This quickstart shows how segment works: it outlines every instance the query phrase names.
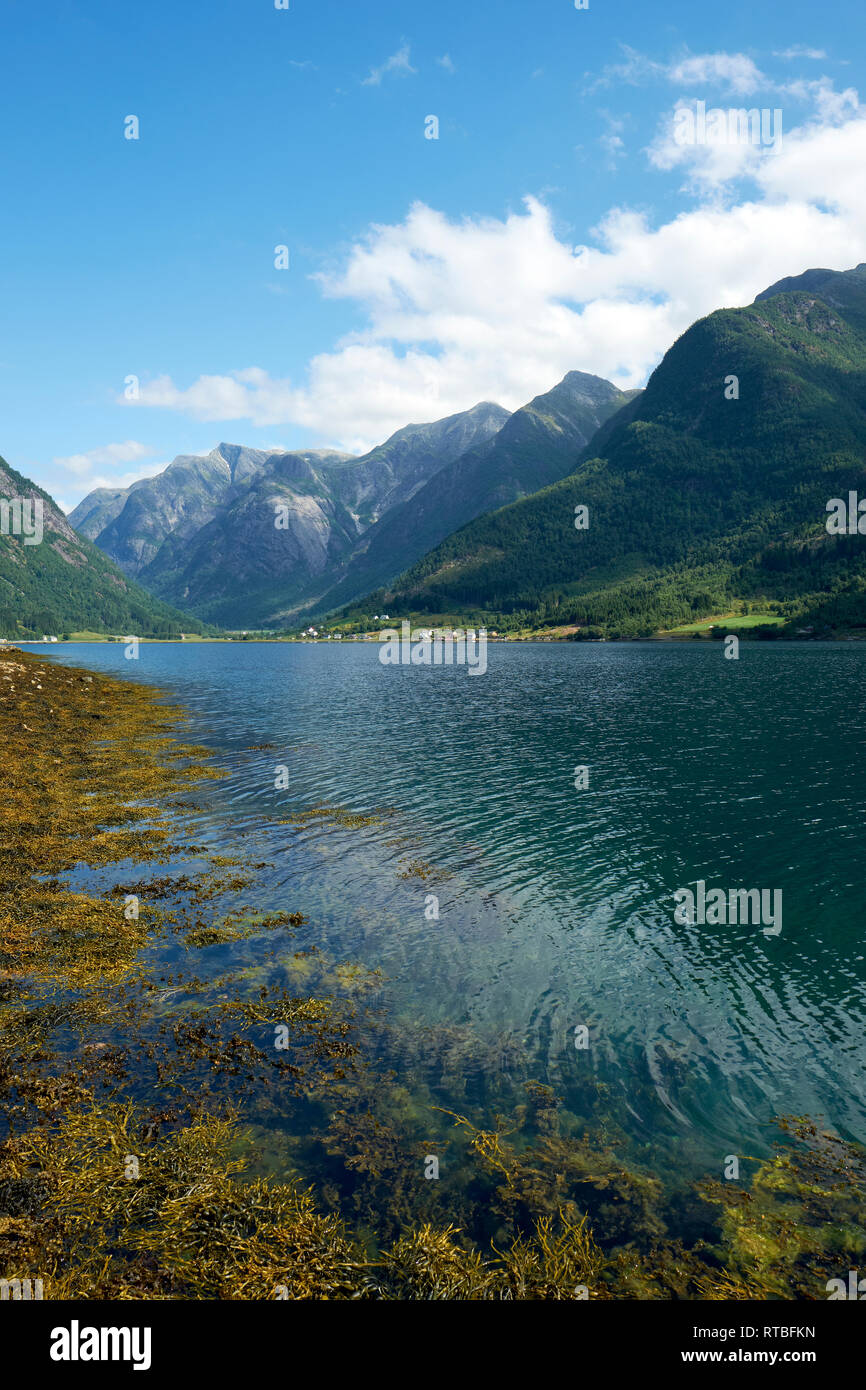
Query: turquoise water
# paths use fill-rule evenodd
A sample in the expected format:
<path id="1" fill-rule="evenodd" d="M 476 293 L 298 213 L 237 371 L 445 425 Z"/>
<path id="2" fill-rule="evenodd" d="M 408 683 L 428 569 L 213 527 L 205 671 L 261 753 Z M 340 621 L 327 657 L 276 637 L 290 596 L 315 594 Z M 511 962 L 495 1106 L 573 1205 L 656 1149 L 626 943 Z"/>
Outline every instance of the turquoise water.
<path id="1" fill-rule="evenodd" d="M 717 1172 L 725 1154 L 767 1152 L 774 1113 L 818 1114 L 846 1135 L 866 1142 L 866 999 L 864 785 L 866 646 L 743 643 L 738 662 L 724 659 L 720 644 L 491 644 L 483 677 L 460 668 L 384 667 L 373 644 L 143 644 L 138 661 L 124 660 L 122 645 L 66 645 L 53 657 L 158 685 L 192 713 L 191 738 L 210 747 L 231 776 L 198 791 L 197 835 L 269 862 L 257 882 L 257 903 L 309 915 L 310 924 L 288 950 L 310 942 L 384 972 L 386 1008 L 396 1020 L 454 1026 L 478 1041 L 487 1061 L 464 1081 L 483 1102 L 492 1055 L 505 1076 L 518 1071 L 553 1086 L 578 1108 L 588 1080 L 604 1085 L 636 1147 L 666 1168 Z M 779 936 L 766 936 L 759 925 L 679 925 L 673 894 L 701 878 L 712 887 L 781 889 L 784 921 Z M 324 802 L 364 813 L 391 807 L 385 827 L 278 826 L 273 819 Z M 288 767 L 289 790 L 274 791 L 276 765 Z M 430 867 L 431 877 L 402 877 L 417 860 Z M 589 767 L 589 787 L 575 790 L 574 768 Z M 574 1028 L 588 1026 L 589 1048 L 576 1049 Z M 438 897 L 439 919 L 429 920 L 430 893 Z"/>

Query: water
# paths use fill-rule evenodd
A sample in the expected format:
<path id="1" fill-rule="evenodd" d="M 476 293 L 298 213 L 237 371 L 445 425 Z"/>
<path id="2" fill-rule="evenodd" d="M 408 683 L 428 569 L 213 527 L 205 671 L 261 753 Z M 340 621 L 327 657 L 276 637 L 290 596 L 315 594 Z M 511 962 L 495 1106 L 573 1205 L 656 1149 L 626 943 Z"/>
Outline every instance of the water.
<path id="1" fill-rule="evenodd" d="M 123 645 L 65 645 L 57 658 L 158 685 L 193 714 L 191 737 L 211 748 L 231 776 L 201 789 L 198 829 L 218 846 L 251 848 L 273 866 L 261 871 L 257 902 L 310 915 L 309 935 L 335 955 L 384 970 L 388 1008 L 394 1020 L 457 1026 L 512 1066 L 514 1059 L 578 1106 L 588 1079 L 607 1087 L 633 1142 L 661 1168 L 717 1171 L 725 1154 L 766 1152 L 774 1113 L 818 1114 L 845 1135 L 866 1142 L 866 1019 L 864 777 L 866 646 L 743 643 L 738 662 L 724 659 L 720 644 L 491 644 L 487 674 L 470 677 L 464 668 L 382 667 L 373 644 L 236 644 L 142 645 L 138 662 L 123 659 Z M 767 937 L 758 925 L 680 925 L 674 919 L 674 891 L 702 878 L 708 887 L 781 889 L 783 931 Z M 324 801 L 362 813 L 393 807 L 385 825 L 357 829 L 311 824 L 301 835 L 273 819 Z M 276 765 L 288 767 L 289 790 L 274 791 Z M 589 788 L 575 790 L 574 769 L 589 766 Z M 588 1026 L 590 1048 L 577 1050 L 574 1029 Z M 430 894 L 439 898 L 439 920 L 429 920 Z"/>

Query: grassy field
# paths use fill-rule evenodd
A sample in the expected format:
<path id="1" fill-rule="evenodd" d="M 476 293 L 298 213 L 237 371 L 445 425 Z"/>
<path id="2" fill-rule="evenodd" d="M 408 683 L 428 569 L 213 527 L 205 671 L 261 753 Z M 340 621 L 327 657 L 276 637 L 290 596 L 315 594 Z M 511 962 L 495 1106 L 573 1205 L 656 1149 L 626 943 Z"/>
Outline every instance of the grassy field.
<path id="1" fill-rule="evenodd" d="M 664 631 L 659 634 L 664 637 L 706 631 L 715 626 L 727 627 L 732 630 L 753 628 L 758 626 L 781 625 L 785 620 L 778 614 L 766 612 L 749 614 L 730 612 L 725 614 L 715 615 L 701 619 L 693 623 L 681 625 L 674 629 Z"/>

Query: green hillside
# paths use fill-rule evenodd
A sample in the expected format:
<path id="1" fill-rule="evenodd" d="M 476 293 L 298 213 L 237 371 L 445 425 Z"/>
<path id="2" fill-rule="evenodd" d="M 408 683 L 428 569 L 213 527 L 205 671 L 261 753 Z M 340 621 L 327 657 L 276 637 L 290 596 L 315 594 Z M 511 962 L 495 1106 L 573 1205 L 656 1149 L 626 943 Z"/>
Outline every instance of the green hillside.
<path id="1" fill-rule="evenodd" d="M 363 595 L 375 586 L 389 583 L 450 534 L 473 519 L 553 483 L 571 471 L 575 459 L 604 423 L 637 393 L 621 391 L 609 381 L 586 373 L 571 371 L 557 385 L 515 412 L 494 436 L 477 444 L 443 467 L 408 500 L 385 515 L 362 542 L 338 584 L 323 594 L 309 612 L 319 614 Z"/>
<path id="2" fill-rule="evenodd" d="M 608 422 L 576 461 L 575 471 L 550 487 L 470 523 L 439 545 L 390 586 L 350 609 L 353 616 L 396 610 L 496 620 L 504 627 L 574 623 L 615 636 L 645 635 L 747 603 L 770 606 L 791 622 L 827 629 L 866 625 L 866 536 L 827 534 L 827 501 L 855 490 L 866 498 L 866 265 L 849 272 L 810 272 L 772 288 L 746 308 L 719 311 L 694 324 L 669 350 L 642 394 Z M 589 529 L 575 530 L 575 506 L 589 508 Z"/>
<path id="3" fill-rule="evenodd" d="M 161 602 L 127 579 L 99 549 L 74 531 L 51 497 L 0 459 L 0 503 L 16 499 L 33 504 L 42 503 L 42 537 L 39 543 L 25 543 L 26 528 L 15 535 L 14 513 L 3 511 L 6 520 L 0 528 L 0 636 L 23 639 L 83 630 L 121 635 L 167 636 L 180 632 L 202 632 L 204 625 Z"/>

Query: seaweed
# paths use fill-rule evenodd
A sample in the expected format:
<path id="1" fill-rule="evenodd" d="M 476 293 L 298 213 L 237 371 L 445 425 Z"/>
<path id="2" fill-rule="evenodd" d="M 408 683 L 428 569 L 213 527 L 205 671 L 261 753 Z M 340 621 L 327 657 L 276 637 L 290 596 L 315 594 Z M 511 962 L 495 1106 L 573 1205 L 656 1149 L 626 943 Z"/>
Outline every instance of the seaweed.
<path id="1" fill-rule="evenodd" d="M 565 1100 L 537 1077 L 518 1039 L 457 1024 L 434 1026 L 389 1017 L 380 1006 L 383 976 L 310 940 L 304 911 L 264 911 L 254 905 L 257 863 L 192 844 L 184 790 L 221 775 L 205 750 L 177 738 L 185 716 L 144 686 L 78 672 L 11 649 L 0 659 L 0 729 L 6 740 L 0 822 L 0 1268 L 3 1277 L 42 1277 L 48 1298 L 491 1300 L 821 1298 L 830 1280 L 866 1256 L 866 1164 L 862 1150 L 806 1117 L 783 1119 L 779 1146 L 741 1183 L 709 1181 L 672 1188 L 631 1145 L 604 1086 L 588 1079 Z M 321 804 L 277 824 L 380 828 L 394 811 L 363 814 Z M 427 879 L 432 866 L 412 859 L 402 876 Z M 185 874 L 177 866 L 197 856 L 207 868 Z"/>

